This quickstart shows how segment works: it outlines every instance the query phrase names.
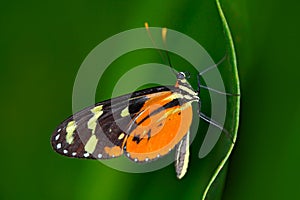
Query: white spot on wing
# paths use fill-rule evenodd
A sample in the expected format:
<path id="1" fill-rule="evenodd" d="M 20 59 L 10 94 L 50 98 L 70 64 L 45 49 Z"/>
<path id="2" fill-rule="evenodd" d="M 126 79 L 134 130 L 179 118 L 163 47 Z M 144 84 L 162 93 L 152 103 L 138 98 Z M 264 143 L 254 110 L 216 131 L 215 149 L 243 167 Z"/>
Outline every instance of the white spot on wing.
<path id="1" fill-rule="evenodd" d="M 72 156 L 74 156 L 78 153 L 74 152 L 73 151 Z"/>
<path id="2" fill-rule="evenodd" d="M 56 134 L 55 140 L 57 141 L 59 139 L 60 135 L 59 133 L 57 136 Z"/>
<path id="3" fill-rule="evenodd" d="M 58 149 L 62 148 L 61 147 L 61 143 L 58 143 L 56 147 Z"/>
<path id="4" fill-rule="evenodd" d="M 63 153 L 67 154 L 69 152 L 67 150 L 63 150 Z"/>
<path id="5" fill-rule="evenodd" d="M 59 132 L 61 131 L 61 128 L 60 128 L 56 131 Z"/>
<path id="6" fill-rule="evenodd" d="M 84 157 L 88 157 L 89 155 L 89 153 L 87 153 L 83 154 Z"/>
<path id="7" fill-rule="evenodd" d="M 102 154 L 98 154 L 98 158 L 102 158 Z"/>
<path id="8" fill-rule="evenodd" d="M 136 158 L 133 160 L 136 162 L 139 160 Z"/>

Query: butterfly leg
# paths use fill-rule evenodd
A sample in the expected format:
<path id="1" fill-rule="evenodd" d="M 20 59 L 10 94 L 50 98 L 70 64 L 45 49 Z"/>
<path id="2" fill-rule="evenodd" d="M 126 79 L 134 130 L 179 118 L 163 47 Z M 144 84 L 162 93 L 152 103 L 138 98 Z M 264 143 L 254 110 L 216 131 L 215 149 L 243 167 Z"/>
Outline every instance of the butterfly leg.
<path id="1" fill-rule="evenodd" d="M 232 137 L 226 129 L 217 122 L 210 118 L 204 114 L 200 112 L 199 113 L 199 117 L 205 121 L 213 125 L 218 128 L 225 133 L 228 138 L 230 138 L 231 142 L 234 143 L 234 141 Z"/>

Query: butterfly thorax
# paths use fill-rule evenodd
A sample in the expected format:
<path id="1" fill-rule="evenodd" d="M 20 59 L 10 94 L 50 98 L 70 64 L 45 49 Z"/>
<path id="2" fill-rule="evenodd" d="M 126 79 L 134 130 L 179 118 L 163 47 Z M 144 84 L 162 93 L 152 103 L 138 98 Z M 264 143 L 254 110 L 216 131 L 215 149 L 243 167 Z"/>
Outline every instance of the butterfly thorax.
<path id="1" fill-rule="evenodd" d="M 175 86 L 176 90 L 175 92 L 179 94 L 178 96 L 181 98 L 182 103 L 190 103 L 195 101 L 199 101 L 199 97 L 197 92 L 195 92 L 191 85 L 188 83 L 183 72 L 181 72 L 177 74 L 177 81 Z"/>

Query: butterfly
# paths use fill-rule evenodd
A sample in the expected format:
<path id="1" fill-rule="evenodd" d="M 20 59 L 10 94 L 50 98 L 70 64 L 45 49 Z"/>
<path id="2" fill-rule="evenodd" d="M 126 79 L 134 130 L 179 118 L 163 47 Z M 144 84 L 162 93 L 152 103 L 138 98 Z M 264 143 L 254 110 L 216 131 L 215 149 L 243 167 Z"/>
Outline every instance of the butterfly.
<path id="1" fill-rule="evenodd" d="M 124 155 L 135 162 L 148 162 L 166 155 L 176 147 L 176 169 L 178 178 L 181 178 L 186 172 L 189 150 L 189 131 L 192 121 L 192 102 L 198 102 L 200 99 L 197 92 L 194 91 L 191 85 L 187 82 L 185 73 L 178 72 L 176 86 L 158 86 L 138 91 L 101 102 L 86 108 L 68 118 L 59 125 L 54 132 L 51 138 L 51 142 L 53 149 L 58 153 L 70 157 L 96 159 L 108 159 Z"/>
<path id="2" fill-rule="evenodd" d="M 200 105 L 201 103 L 199 95 L 200 87 L 210 89 L 200 84 L 200 77 L 201 73 L 197 76 L 198 80 L 198 91 L 194 90 L 187 80 L 187 74 L 183 72 L 176 73 L 177 80 L 175 85 L 171 86 L 158 86 L 137 91 L 97 103 L 82 110 L 63 121 L 54 131 L 51 138 L 51 144 L 53 149 L 58 153 L 65 156 L 77 158 L 98 159 L 107 159 L 114 158 L 124 155 L 134 162 L 141 163 L 149 162 L 155 160 L 168 154 L 171 150 L 175 149 L 175 165 L 177 177 L 181 179 L 187 171 L 189 155 L 189 146 L 190 128 L 193 116 L 192 103 L 197 102 L 199 106 L 199 117 L 221 129 L 224 128 L 200 112 Z M 209 68 L 209 70 L 217 66 L 216 65 Z M 171 67 L 169 56 L 168 58 Z"/>

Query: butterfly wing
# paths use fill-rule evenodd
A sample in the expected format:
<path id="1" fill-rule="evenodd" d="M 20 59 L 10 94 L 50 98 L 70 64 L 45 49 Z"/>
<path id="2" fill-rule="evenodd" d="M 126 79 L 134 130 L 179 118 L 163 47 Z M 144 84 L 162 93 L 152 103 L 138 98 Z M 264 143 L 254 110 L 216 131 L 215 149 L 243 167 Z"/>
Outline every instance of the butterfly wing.
<path id="1" fill-rule="evenodd" d="M 165 96 L 172 93 L 171 91 L 174 87 L 160 86 L 138 91 L 131 94 L 124 95 L 113 99 L 101 102 L 84 109 L 68 118 L 59 125 L 52 135 L 51 142 L 53 149 L 60 154 L 71 157 L 84 158 L 92 158 L 105 159 L 120 156 L 123 152 L 126 140 L 128 136 L 138 125 L 134 121 L 137 115 L 143 111 L 143 107 L 154 99 L 159 99 L 160 96 Z"/>
<path id="2" fill-rule="evenodd" d="M 137 162 L 141 162 L 153 160 L 167 154 L 174 148 L 177 143 L 179 143 L 189 130 L 192 120 L 192 108 L 190 103 L 180 104 L 179 100 L 171 97 L 175 95 L 170 95 L 163 100 L 161 99 L 155 102 L 156 103 L 151 102 L 151 105 L 145 105 L 146 107 L 142 109 L 144 111 L 138 116 L 134 120 L 138 125 L 130 134 L 126 142 L 126 155 L 131 159 Z"/>
<path id="3" fill-rule="evenodd" d="M 119 140 L 119 143 L 116 143 L 116 139 L 121 132 L 121 130 L 114 126 L 110 119 L 112 115 L 105 113 L 109 111 L 104 110 L 104 106 L 109 106 L 109 102 L 102 102 L 92 107 L 87 108 L 78 113 L 75 114 L 60 124 L 56 130 L 53 134 L 51 140 L 52 146 L 55 151 L 59 153 L 70 157 L 87 158 L 108 158 L 121 155 L 116 151 L 120 150 L 122 140 Z M 100 122 L 98 121 L 101 116 L 101 124 L 105 123 L 104 124 L 104 128 L 100 127 Z M 109 134 L 105 134 L 104 130 L 111 133 Z M 127 120 L 124 117 L 123 120 Z M 110 152 L 114 150 L 116 152 Z M 107 153 L 105 150 L 106 147 Z"/>

